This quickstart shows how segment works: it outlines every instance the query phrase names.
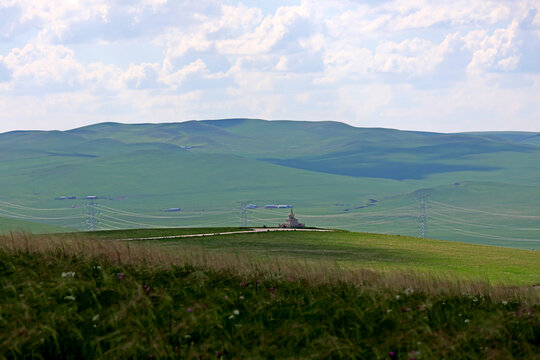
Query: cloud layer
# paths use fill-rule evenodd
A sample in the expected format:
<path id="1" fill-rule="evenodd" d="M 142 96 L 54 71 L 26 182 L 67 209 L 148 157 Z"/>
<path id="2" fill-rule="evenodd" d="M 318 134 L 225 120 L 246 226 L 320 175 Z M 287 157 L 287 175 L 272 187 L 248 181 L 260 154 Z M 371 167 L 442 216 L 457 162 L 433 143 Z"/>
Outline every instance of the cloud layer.
<path id="1" fill-rule="evenodd" d="M 102 121 L 139 122 L 166 122 L 208 118 L 251 117 L 275 119 L 336 120 L 356 125 L 440 131 L 500 130 L 540 130 L 540 0 L 505 1 L 457 0 L 446 4 L 424 0 L 381 1 L 319 0 L 278 1 L 266 6 L 254 1 L 187 0 L 183 1 L 143 0 L 126 2 L 98 0 L 67 1 L 53 4 L 42 0 L 0 0 L 0 126 L 0 131 L 19 129 L 65 129 Z"/>

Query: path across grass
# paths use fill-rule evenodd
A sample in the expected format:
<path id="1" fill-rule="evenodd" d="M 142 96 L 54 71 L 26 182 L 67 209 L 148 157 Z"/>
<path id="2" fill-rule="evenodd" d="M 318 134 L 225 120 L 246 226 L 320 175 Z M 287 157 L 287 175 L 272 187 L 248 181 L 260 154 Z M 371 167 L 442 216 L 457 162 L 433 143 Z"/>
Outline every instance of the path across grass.
<path id="1" fill-rule="evenodd" d="M 307 229 L 303 228 L 299 229 L 287 228 L 244 228 L 240 231 L 212 232 L 185 234 L 177 235 L 159 236 L 143 237 L 123 238 L 113 239 L 120 241 L 130 241 L 153 240 L 163 240 L 176 239 L 196 237 L 201 237 L 218 236 L 227 235 L 244 234 L 251 233 L 272 232 L 295 231 L 322 232 L 330 232 L 334 230 L 320 229 Z"/>

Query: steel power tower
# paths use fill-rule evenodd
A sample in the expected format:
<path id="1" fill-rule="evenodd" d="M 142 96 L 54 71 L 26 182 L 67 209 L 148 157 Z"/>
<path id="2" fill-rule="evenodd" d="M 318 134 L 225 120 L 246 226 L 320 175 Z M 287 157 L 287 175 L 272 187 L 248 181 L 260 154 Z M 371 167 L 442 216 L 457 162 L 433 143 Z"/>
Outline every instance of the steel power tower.
<path id="1" fill-rule="evenodd" d="M 421 194 L 423 195 L 419 195 L 418 200 L 419 200 L 418 217 L 419 222 L 418 235 L 419 238 L 425 238 L 427 230 L 426 227 L 426 218 L 427 220 L 426 211 L 426 203 L 427 195 Z"/>
<path id="2" fill-rule="evenodd" d="M 97 226 L 98 221 L 96 219 L 96 213 L 95 208 L 96 202 L 95 204 L 94 199 L 90 199 L 90 203 L 86 203 L 87 211 L 87 217 L 86 224 L 89 232 L 90 231 L 95 231 Z"/>

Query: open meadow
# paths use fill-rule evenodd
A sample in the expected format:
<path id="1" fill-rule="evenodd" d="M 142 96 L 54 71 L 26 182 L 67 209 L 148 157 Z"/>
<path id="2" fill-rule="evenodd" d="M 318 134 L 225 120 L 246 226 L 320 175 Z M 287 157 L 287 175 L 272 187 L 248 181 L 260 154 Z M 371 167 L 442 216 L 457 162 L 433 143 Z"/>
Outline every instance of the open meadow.
<path id="1" fill-rule="evenodd" d="M 139 241 L 109 240 L 122 238 L 159 237 L 168 231 L 138 230 L 112 233 L 93 233 L 73 235 L 0 235 L 0 358 L 96 358 L 217 359 L 247 358 L 394 359 L 534 359 L 540 351 L 540 293 L 534 286 L 540 278 L 539 252 L 403 237 L 343 232 L 271 232 Z M 193 235 L 209 229 L 186 229 L 175 236 Z M 211 229 L 212 234 L 225 229 Z"/>

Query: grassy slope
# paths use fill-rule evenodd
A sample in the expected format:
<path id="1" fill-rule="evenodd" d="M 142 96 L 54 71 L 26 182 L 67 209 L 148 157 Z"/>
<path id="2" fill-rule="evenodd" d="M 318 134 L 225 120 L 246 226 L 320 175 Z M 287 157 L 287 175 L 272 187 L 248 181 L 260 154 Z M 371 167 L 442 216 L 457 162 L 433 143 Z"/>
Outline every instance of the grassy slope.
<path id="1" fill-rule="evenodd" d="M 44 233 L 56 233 L 68 231 L 68 229 L 63 228 L 47 224 L 43 224 L 39 223 L 7 218 L 0 217 L 0 234 L 4 234 L 12 232 L 18 232 L 22 231 L 26 232 L 43 234 Z"/>
<path id="2" fill-rule="evenodd" d="M 333 274 L 333 281 L 289 269 L 261 271 L 254 265 L 244 267 L 227 253 L 212 257 L 209 253 L 202 258 L 164 253 L 157 247 L 86 241 L 65 243 L 56 239 L 0 238 L 0 358 L 32 358 L 36 357 L 65 359 L 88 358 L 200 358 L 204 359 L 251 358 L 316 358 L 423 359 L 446 358 L 460 359 L 481 358 L 489 359 L 534 358 L 540 349 L 540 310 L 537 297 L 487 286 L 468 287 L 436 282 L 428 284 L 395 274 L 386 277 L 367 272 L 346 279 L 345 272 Z"/>
<path id="3" fill-rule="evenodd" d="M 540 284 L 540 253 L 535 251 L 474 245 L 464 243 L 396 236 L 337 231 L 339 232 L 275 232 L 231 235 L 163 240 L 158 241 L 170 251 L 201 248 L 221 252 L 246 253 L 250 256 L 267 261 L 273 261 L 277 258 L 318 263 L 334 262 L 346 268 L 368 268 L 380 270 L 392 270 L 415 271 L 432 275 L 460 279 L 467 278 L 495 283 L 518 284 Z"/>
<path id="4" fill-rule="evenodd" d="M 540 152 L 538 147 L 524 144 L 538 135 L 531 133 L 435 134 L 379 129 L 362 129 L 331 122 L 272 122 L 240 119 L 236 120 L 137 125 L 100 124 L 67 132 L 19 132 L 0 135 L 0 166 L 9 176 L 0 178 L 0 184 L 11 202 L 39 207 L 58 207 L 66 205 L 52 200 L 56 196 L 73 194 L 79 197 L 96 194 L 113 200 L 100 200 L 104 205 L 161 217 L 163 208 L 176 207 L 194 211 L 204 207 L 213 211 L 176 214 L 170 218 L 130 218 L 108 213 L 118 219 L 106 218 L 100 224 L 101 228 L 155 226 L 228 226 L 240 224 L 237 200 L 248 199 L 256 203 L 293 203 L 310 225 L 329 226 L 357 230 L 414 235 L 418 226 L 415 189 L 434 188 L 434 196 L 446 204 L 481 210 L 497 209 L 504 213 L 539 217 L 538 198 Z M 469 224 L 471 212 L 443 211 L 443 220 L 428 221 L 428 234 L 433 237 L 523 248 L 540 248 L 539 232 L 534 222 L 520 221 L 517 225 L 515 217 L 500 217 L 477 213 Z M 266 213 L 261 211 L 248 214 L 249 225 L 276 224 L 282 221 L 282 212 Z M 273 158 L 294 167 L 307 167 L 310 171 L 269 164 L 259 158 Z M 376 206 L 356 211 L 350 209 L 366 204 L 371 197 L 380 201 Z M 468 185 L 465 197 L 452 184 L 456 182 Z M 77 207 L 72 213 L 82 215 L 86 210 Z M 357 175 L 385 176 L 390 178 L 365 178 Z M 71 226 L 76 224 L 59 221 L 54 225 Z M 80 206 L 85 203 L 78 200 L 67 204 Z M 204 146 L 187 150 L 179 146 Z M 433 173 L 445 169 L 453 172 Z M 413 178 L 397 181 L 404 176 Z"/>

